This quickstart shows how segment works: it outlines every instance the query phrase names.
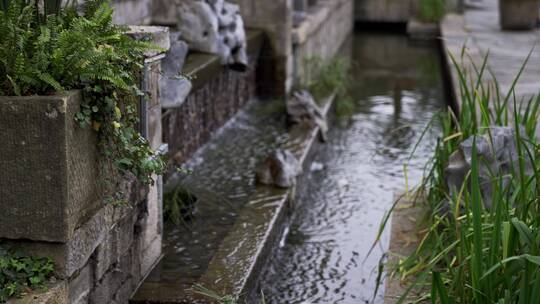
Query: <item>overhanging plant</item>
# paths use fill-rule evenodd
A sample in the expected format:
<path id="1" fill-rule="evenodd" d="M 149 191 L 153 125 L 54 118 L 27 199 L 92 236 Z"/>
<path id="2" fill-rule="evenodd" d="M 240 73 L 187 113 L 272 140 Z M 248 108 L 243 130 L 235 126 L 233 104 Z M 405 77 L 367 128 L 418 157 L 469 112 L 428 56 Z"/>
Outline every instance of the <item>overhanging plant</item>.
<path id="1" fill-rule="evenodd" d="M 125 35 L 127 28 L 113 24 L 112 19 L 113 10 L 106 0 L 87 0 L 82 9 L 69 4 L 64 7 L 60 6 L 61 1 L 55 0 L 36 1 L 22 0 L 1 0 L 0 21 L 0 95 L 49 95 L 66 90 L 81 89 L 84 94 L 84 100 L 80 112 L 73 118 L 83 127 L 92 127 L 98 134 L 100 150 L 105 157 L 104 176 L 107 185 L 111 185 L 116 176 L 129 172 L 135 175 L 140 182 L 147 184 L 152 183 L 152 174 L 161 174 L 165 167 L 164 161 L 153 152 L 148 143 L 137 130 L 138 118 L 137 106 L 139 98 L 145 94 L 138 89 L 138 80 L 142 67 L 143 52 L 152 46 L 148 43 L 134 40 Z"/>

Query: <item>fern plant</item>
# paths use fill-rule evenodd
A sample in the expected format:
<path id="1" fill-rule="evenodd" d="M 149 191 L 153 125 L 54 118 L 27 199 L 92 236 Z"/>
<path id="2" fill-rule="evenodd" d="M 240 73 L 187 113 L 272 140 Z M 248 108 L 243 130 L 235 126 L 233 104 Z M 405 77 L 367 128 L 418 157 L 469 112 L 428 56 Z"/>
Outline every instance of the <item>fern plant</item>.
<path id="1" fill-rule="evenodd" d="M 45 1 L 44 10 L 36 1 L 14 0 L 2 0 L 3 10 L 0 10 L 0 95 L 47 95 L 66 90 L 82 89 L 84 93 L 84 101 L 80 111 L 75 118 L 82 127 L 91 127 L 99 134 L 99 144 L 102 152 L 106 159 L 106 177 L 113 177 L 131 171 L 142 183 L 152 183 L 151 174 L 161 174 L 165 167 L 163 160 L 154 154 L 148 143 L 139 133 L 136 128 L 138 121 L 137 105 L 140 97 L 144 95 L 138 88 L 138 77 L 141 73 L 143 52 L 152 46 L 148 43 L 134 40 L 125 35 L 126 28 L 113 24 L 112 19 L 113 10 L 106 0 L 87 0 L 80 13 L 74 6 L 59 8 L 59 1 Z"/>

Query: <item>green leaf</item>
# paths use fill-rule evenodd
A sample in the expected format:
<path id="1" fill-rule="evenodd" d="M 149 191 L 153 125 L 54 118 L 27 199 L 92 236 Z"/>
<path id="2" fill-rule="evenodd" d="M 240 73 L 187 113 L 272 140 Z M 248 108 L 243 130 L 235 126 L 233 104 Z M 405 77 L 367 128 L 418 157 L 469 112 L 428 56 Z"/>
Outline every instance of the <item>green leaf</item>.
<path id="1" fill-rule="evenodd" d="M 19 86 L 13 79 L 10 75 L 6 75 L 7 78 L 11 84 L 13 89 L 14 93 L 19 96 L 21 95 L 21 90 Z"/>
<path id="2" fill-rule="evenodd" d="M 513 225 L 516 229 L 518 233 L 523 244 L 529 246 L 530 249 L 535 244 L 532 230 L 524 223 L 518 219 L 516 218 L 512 218 L 512 221 L 511 219 Z"/>
<path id="3" fill-rule="evenodd" d="M 38 78 L 47 84 L 54 88 L 55 91 L 59 92 L 64 91 L 64 87 L 49 74 L 47 73 L 39 73 L 38 76 Z"/>

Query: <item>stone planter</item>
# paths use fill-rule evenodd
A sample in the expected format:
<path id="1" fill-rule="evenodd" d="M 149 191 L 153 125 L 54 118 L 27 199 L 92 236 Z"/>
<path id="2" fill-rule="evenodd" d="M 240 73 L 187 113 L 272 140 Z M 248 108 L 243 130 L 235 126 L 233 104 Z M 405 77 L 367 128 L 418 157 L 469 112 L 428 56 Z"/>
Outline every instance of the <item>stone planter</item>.
<path id="1" fill-rule="evenodd" d="M 529 30 L 535 27 L 538 19 L 539 1 L 537 0 L 499 0 L 500 22 L 502 30 Z"/>
<path id="2" fill-rule="evenodd" d="M 79 111 L 82 98 L 80 91 L 72 91 L 52 96 L 34 96 L 20 97 L 0 96 L 0 125 L 2 129 L 2 143 L 0 152 L 0 238 L 55 242 L 65 242 L 69 240 L 74 231 L 78 227 L 100 207 L 98 153 L 96 134 L 91 128 L 80 128 L 74 120 L 74 114 Z"/>

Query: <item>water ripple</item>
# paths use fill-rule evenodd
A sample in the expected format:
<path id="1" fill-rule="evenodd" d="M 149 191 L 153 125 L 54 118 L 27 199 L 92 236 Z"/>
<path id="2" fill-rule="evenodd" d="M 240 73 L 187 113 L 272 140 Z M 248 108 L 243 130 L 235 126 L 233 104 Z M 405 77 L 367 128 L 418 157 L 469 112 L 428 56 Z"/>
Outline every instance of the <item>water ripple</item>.
<path id="1" fill-rule="evenodd" d="M 434 112 L 443 107 L 443 92 L 437 50 L 434 45 L 413 45 L 403 36 L 361 34 L 354 38 L 353 57 L 357 59 L 355 67 L 352 72 L 353 82 L 358 84 L 353 91 L 356 110 L 347 122 L 340 121 L 329 131 L 329 143 L 316 147 L 314 161 L 323 165 L 322 169 L 305 172 L 299 183 L 295 216 L 284 244 L 273 257 L 264 276 L 262 284 L 268 302 L 278 304 L 342 303 L 347 304 L 367 303 L 371 301 L 376 287 L 377 265 L 388 243 L 388 234 L 383 235 L 383 240 L 370 256 L 366 255 L 372 244 L 382 218 L 392 203 L 395 190 L 405 188 L 403 166 Z M 408 176 L 411 184 L 420 180 L 423 166 L 432 151 L 438 134 L 436 130 L 426 135 L 426 140 L 419 146 L 415 158 L 409 163 Z M 382 293 L 378 292 L 375 302 L 382 303 Z M 378 62 L 376 69 L 370 68 L 371 62 Z"/>

